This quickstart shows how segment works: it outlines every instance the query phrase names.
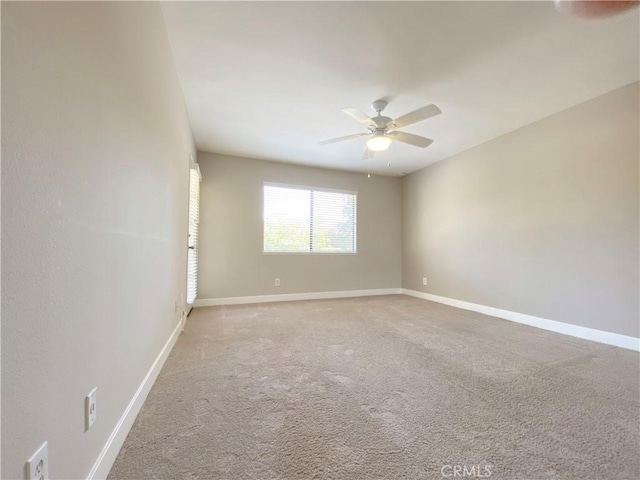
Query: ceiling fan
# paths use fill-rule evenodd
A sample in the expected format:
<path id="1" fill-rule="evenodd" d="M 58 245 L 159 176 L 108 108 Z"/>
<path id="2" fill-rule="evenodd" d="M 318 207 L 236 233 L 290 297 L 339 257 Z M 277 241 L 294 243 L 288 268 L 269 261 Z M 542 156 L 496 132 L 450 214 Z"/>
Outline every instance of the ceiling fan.
<path id="1" fill-rule="evenodd" d="M 394 140 L 422 148 L 429 146 L 434 141 L 428 138 L 395 130 L 441 114 L 441 110 L 435 105 L 431 104 L 394 119 L 382 115 L 382 111 L 386 108 L 388 102 L 384 100 L 377 100 L 372 103 L 372 109 L 378 114 L 370 118 L 356 108 L 346 108 L 341 111 L 367 126 L 368 132 L 349 135 L 319 142 L 322 145 L 348 140 L 365 136 L 371 137 L 367 140 L 363 159 L 369 159 L 377 152 L 386 150 Z"/>

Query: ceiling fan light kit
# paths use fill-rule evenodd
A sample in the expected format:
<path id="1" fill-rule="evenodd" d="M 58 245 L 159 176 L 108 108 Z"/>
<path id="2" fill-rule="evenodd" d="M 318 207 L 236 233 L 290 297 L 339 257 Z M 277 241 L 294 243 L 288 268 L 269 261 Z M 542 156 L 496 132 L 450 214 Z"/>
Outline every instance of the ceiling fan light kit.
<path id="1" fill-rule="evenodd" d="M 392 142 L 392 139 L 383 134 L 376 134 L 368 140 L 367 140 L 366 144 L 368 149 L 375 152 L 379 152 L 388 149 Z"/>
<path id="2" fill-rule="evenodd" d="M 386 150 L 394 140 L 424 149 L 434 141 L 421 136 L 399 131 L 394 129 L 414 124 L 442 113 L 438 107 L 432 104 L 418 109 L 395 119 L 381 115 L 388 103 L 383 99 L 372 102 L 372 108 L 378 115 L 370 117 L 354 108 L 346 108 L 342 111 L 361 123 L 366 125 L 368 132 L 349 135 L 319 142 L 324 145 L 366 136 L 370 137 L 367 141 L 363 157 L 365 160 L 373 157 L 374 153 Z"/>

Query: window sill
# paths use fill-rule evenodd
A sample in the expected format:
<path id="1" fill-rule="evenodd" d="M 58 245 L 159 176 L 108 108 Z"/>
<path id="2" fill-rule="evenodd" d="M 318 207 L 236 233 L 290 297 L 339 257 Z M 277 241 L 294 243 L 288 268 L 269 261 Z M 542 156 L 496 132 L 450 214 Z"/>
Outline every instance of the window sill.
<path id="1" fill-rule="evenodd" d="M 292 255 L 296 256 L 303 255 L 309 255 L 316 256 L 314 255 L 323 256 L 331 255 L 346 256 L 356 256 L 358 252 L 264 252 L 263 250 L 262 255 Z"/>

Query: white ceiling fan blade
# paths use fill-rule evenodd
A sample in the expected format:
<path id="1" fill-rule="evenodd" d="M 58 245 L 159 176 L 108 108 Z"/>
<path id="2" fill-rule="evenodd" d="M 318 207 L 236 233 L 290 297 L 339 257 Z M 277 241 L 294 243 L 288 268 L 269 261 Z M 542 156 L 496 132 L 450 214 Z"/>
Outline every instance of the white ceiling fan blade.
<path id="1" fill-rule="evenodd" d="M 404 132 L 396 131 L 392 131 L 388 135 L 395 140 L 415 146 L 422 148 L 425 148 L 431 144 L 433 140 L 428 138 Z"/>
<path id="2" fill-rule="evenodd" d="M 324 145 L 339 142 L 356 138 L 363 136 L 370 135 L 367 133 L 357 133 L 359 134 L 354 134 L 335 138 L 322 141 L 319 142 L 320 145 Z"/>
<path id="3" fill-rule="evenodd" d="M 440 109 L 434 104 L 430 104 L 430 105 L 423 107 L 402 116 L 394 120 L 395 128 L 399 128 L 413 124 L 418 122 L 438 115 L 442 113 Z"/>
<path id="4" fill-rule="evenodd" d="M 375 122 L 365 114 L 359 110 L 355 108 L 345 108 L 341 110 L 346 114 L 353 118 L 357 121 L 369 125 L 376 126 Z"/>
<path id="5" fill-rule="evenodd" d="M 367 147 L 366 146 L 363 155 L 363 160 L 367 160 L 373 158 L 375 154 L 375 152 L 371 150 Z"/>

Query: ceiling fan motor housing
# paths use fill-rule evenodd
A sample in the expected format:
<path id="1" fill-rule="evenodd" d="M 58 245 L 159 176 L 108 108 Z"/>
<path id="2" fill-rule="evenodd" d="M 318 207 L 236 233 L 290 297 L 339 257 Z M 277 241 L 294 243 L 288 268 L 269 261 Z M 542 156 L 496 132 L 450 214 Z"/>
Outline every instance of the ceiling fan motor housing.
<path id="1" fill-rule="evenodd" d="M 380 99 L 372 102 L 372 109 L 377 112 L 377 116 L 370 118 L 376 124 L 376 128 L 371 130 L 376 133 L 384 133 L 388 128 L 393 126 L 393 119 L 389 117 L 383 116 L 381 114 L 388 104 L 388 102 L 384 100 Z"/>
<path id="2" fill-rule="evenodd" d="M 381 115 L 374 117 L 372 117 L 372 119 L 376 125 L 376 129 L 374 130 L 385 130 L 388 128 L 393 126 L 393 119 L 390 118 L 385 116 L 379 116 Z"/>

